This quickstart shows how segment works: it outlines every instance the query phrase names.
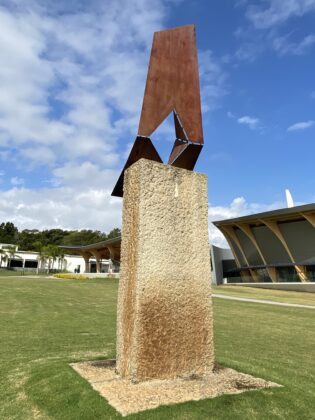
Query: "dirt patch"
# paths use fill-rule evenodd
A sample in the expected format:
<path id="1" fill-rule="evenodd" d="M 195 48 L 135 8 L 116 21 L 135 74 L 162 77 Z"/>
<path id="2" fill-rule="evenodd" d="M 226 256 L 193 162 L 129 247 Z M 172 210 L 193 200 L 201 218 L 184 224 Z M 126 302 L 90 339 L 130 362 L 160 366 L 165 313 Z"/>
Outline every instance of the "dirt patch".
<path id="1" fill-rule="evenodd" d="M 250 390 L 267 388 L 272 387 L 280 387 L 281 385 L 238 372 L 232 369 L 217 365 L 212 373 L 206 376 L 202 377 L 195 375 L 188 377 L 169 380 L 153 380 L 136 383 L 132 383 L 128 380 L 120 378 L 116 373 L 115 368 L 115 360 L 93 361 L 95 362 L 71 363 L 72 368 L 89 382 L 93 388 L 101 394 L 118 412 L 124 416 L 131 414 L 156 408 L 161 405 L 175 404 L 195 400 L 195 401 L 219 396 L 225 394 L 236 394 Z"/>

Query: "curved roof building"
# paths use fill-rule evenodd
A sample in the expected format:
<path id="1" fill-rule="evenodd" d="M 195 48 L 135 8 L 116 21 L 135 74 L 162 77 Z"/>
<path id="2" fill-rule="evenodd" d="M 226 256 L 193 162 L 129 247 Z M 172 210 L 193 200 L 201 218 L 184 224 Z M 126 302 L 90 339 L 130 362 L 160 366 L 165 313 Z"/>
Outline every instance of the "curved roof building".
<path id="1" fill-rule="evenodd" d="M 306 205 L 287 208 L 231 219 L 212 222 L 221 230 L 230 246 L 235 259 L 236 267 L 228 269 L 223 275 L 229 278 L 229 282 L 315 282 L 315 203 Z"/>

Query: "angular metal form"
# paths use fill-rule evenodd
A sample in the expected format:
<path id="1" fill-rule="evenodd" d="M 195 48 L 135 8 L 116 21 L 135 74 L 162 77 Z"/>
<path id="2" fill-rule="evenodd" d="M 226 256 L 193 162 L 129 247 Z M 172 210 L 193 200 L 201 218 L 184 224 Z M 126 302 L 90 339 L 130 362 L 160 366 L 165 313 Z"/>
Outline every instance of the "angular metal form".
<path id="1" fill-rule="evenodd" d="M 179 116 L 189 140 L 201 144 L 203 143 L 203 136 L 201 112 L 199 77 L 194 25 L 188 25 L 183 27 L 157 32 L 154 34 L 145 92 L 139 126 L 138 135 L 149 137 L 174 109 Z"/>
<path id="2" fill-rule="evenodd" d="M 172 111 L 174 115 L 174 120 L 176 139 L 167 164 L 186 169 L 193 170 L 203 145 L 203 136 L 198 65 L 194 25 L 188 25 L 182 27 L 161 31 L 154 34 L 150 60 L 137 138 L 121 174 L 112 193 L 113 196 L 123 196 L 123 181 L 125 169 L 142 157 L 153 161 L 161 162 L 161 158 L 154 147 L 149 137 L 168 116 Z"/>
<path id="3" fill-rule="evenodd" d="M 112 196 L 123 197 L 123 185 L 124 173 L 127 168 L 140 159 L 143 158 L 156 161 L 157 162 L 162 163 L 162 160 L 159 155 L 150 139 L 138 136 L 135 141 L 132 148 L 126 163 L 112 192 Z"/>

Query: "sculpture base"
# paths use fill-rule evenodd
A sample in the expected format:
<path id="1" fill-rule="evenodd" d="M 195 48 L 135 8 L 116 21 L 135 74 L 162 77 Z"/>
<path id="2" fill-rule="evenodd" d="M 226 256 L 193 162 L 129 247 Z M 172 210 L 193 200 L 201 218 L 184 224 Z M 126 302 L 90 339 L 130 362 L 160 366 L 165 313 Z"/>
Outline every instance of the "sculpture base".
<path id="1" fill-rule="evenodd" d="M 143 159 L 142 158 L 125 171 L 121 255 L 121 272 L 118 299 L 117 328 L 117 370 L 121 376 L 135 382 L 153 379 L 172 379 L 180 376 L 203 375 L 212 371 L 214 359 L 211 287 L 210 253 L 208 235 L 208 213 L 207 180 L 206 175 Z"/>
<path id="2" fill-rule="evenodd" d="M 133 384 L 127 379 L 123 379 L 117 375 L 115 370 L 116 364 L 114 359 L 105 361 L 83 362 L 71 364 L 74 370 L 90 383 L 93 389 L 97 391 L 113 407 L 123 416 L 156 408 L 161 405 L 175 404 L 190 401 L 195 401 L 215 397 L 226 394 L 238 394 L 248 390 L 262 389 L 272 387 L 280 387 L 281 385 L 238 372 L 232 369 L 216 366 L 213 372 L 203 377 L 194 376 L 185 378 L 179 378 L 171 380 L 154 380 Z"/>

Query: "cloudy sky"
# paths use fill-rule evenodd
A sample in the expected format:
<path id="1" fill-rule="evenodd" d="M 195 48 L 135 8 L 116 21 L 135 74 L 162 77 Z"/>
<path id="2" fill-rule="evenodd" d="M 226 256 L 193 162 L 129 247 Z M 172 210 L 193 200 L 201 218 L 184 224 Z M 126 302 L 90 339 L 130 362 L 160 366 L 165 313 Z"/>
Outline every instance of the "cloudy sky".
<path id="1" fill-rule="evenodd" d="M 0 0 L 0 221 L 12 221 L 20 228 L 88 228 L 106 231 L 121 224 L 121 199 L 112 198 L 110 194 L 136 134 L 153 31 L 192 23 L 196 23 L 202 93 L 205 146 L 195 170 L 207 173 L 209 178 L 209 220 L 216 220 L 285 206 L 284 189 L 289 188 L 296 203 L 309 203 L 315 200 L 314 142 L 315 126 L 315 0 L 210 1 L 204 0 L 56 0 Z M 166 121 L 152 137 L 162 156 L 168 155 L 174 136 L 171 125 Z M 210 228 L 213 243 L 224 244 L 216 229 Z"/>

